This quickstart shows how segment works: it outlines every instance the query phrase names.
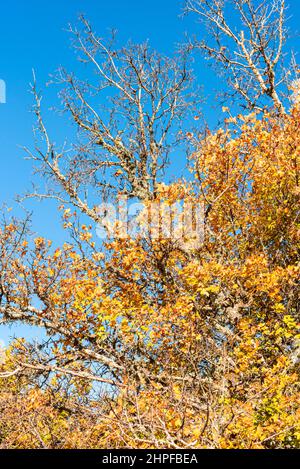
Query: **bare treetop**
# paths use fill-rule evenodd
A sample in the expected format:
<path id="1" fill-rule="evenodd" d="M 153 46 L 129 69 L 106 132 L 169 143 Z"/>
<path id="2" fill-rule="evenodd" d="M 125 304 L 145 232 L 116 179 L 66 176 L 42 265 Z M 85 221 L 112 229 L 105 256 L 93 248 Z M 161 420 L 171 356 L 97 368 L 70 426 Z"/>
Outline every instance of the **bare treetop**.
<path id="1" fill-rule="evenodd" d="M 204 51 L 206 57 L 215 61 L 228 76 L 228 81 L 235 95 L 240 97 L 247 108 L 261 110 L 264 106 L 264 98 L 271 99 L 275 108 L 281 113 L 284 109 L 279 90 L 281 85 L 286 82 L 287 74 L 283 66 L 283 48 L 287 32 L 285 24 L 285 0 L 186 0 L 186 12 L 194 12 L 209 30 L 209 40 L 194 41 L 194 46 Z"/>
<path id="2" fill-rule="evenodd" d="M 174 147 L 183 117 L 191 104 L 188 88 L 192 80 L 191 74 L 187 68 L 185 54 L 180 54 L 174 58 L 167 58 L 152 50 L 147 43 L 137 45 L 130 43 L 125 47 L 118 49 L 115 45 L 115 37 L 107 43 L 97 36 L 86 19 L 81 17 L 81 29 L 70 27 L 79 60 L 93 69 L 93 74 L 89 73 L 89 80 L 81 80 L 64 69 L 60 69 L 54 80 L 64 87 L 60 94 L 64 110 L 78 130 L 78 143 L 69 152 L 56 150 L 43 122 L 39 96 L 34 86 L 33 92 L 36 98 L 36 113 L 39 124 L 39 129 L 47 144 L 47 149 L 37 148 L 32 157 L 42 163 L 42 170 L 58 183 L 59 190 L 55 192 L 57 199 L 65 197 L 92 218 L 97 218 L 82 195 L 88 186 L 101 197 L 110 191 L 115 194 L 120 193 L 141 199 L 152 198 L 155 194 L 157 183 L 168 163 L 169 149 Z"/>

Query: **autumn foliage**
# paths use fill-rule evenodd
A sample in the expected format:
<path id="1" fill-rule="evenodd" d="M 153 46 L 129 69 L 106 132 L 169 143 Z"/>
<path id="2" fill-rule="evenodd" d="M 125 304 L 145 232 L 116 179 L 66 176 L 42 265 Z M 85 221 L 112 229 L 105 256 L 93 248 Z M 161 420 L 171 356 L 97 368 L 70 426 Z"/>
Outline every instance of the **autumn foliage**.
<path id="1" fill-rule="evenodd" d="M 204 205 L 204 238 L 199 246 L 188 248 L 181 240 L 140 236 L 121 238 L 112 236 L 102 246 L 90 225 L 78 224 L 77 212 L 64 206 L 61 210 L 66 232 L 72 233 L 73 238 L 60 247 L 53 247 L 50 241 L 32 236 L 22 223 L 13 221 L 2 226 L 0 237 L 1 261 L 1 312 L 4 322 L 20 321 L 41 326 L 48 332 L 45 342 L 39 345 L 20 339 L 12 343 L 1 366 L 0 395 L 0 447 L 7 448 L 300 448 L 299 366 L 300 342 L 299 319 L 300 224 L 299 213 L 300 181 L 300 106 L 296 103 L 290 112 L 279 116 L 273 113 L 241 115 L 227 118 L 223 128 L 202 138 L 191 159 L 191 176 L 190 181 L 158 186 L 155 198 L 166 203 L 186 197 L 196 205 Z"/>

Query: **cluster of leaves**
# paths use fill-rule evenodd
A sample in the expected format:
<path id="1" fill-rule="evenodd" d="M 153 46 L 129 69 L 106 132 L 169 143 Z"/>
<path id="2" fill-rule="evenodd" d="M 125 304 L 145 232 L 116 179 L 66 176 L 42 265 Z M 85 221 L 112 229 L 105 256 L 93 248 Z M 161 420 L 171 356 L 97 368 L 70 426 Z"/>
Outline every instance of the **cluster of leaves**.
<path id="1" fill-rule="evenodd" d="M 205 206 L 205 236 L 201 245 L 189 249 L 176 239 L 143 237 L 111 238 L 101 250 L 89 226 L 76 224 L 76 212 L 62 208 L 66 230 L 71 230 L 75 242 L 54 250 L 49 241 L 37 237 L 32 244 L 26 229 L 15 222 L 3 226 L 0 234 L 1 264 L 1 312 L 4 322 L 18 321 L 41 326 L 49 336 L 43 345 L 18 340 L 11 346 L 1 367 L 0 394 L 0 446 L 18 448 L 59 447 L 118 448 L 300 448 L 299 364 L 300 346 L 299 315 L 300 227 L 299 208 L 300 186 L 300 107 L 296 103 L 289 114 L 276 115 L 265 113 L 260 118 L 253 114 L 228 119 L 228 127 L 203 138 L 192 157 L 192 183 L 158 186 L 156 198 L 172 203 L 184 194 L 197 206 Z"/>

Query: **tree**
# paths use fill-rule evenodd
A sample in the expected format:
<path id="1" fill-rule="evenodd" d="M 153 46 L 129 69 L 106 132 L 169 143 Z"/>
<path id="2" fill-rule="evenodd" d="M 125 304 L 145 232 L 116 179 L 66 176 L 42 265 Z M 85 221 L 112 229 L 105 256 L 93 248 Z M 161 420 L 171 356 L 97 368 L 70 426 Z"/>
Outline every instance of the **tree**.
<path id="1" fill-rule="evenodd" d="M 75 174 L 80 177 L 83 170 L 73 170 L 65 156 L 55 151 L 43 124 L 38 100 L 37 117 L 47 144 L 47 153 L 37 152 L 45 176 L 56 180 L 59 192 L 47 193 L 64 201 L 60 208 L 68 241 L 56 248 L 49 240 L 31 235 L 27 221 L 4 220 L 0 231 L 1 295 L 0 311 L 4 324 L 17 321 L 40 326 L 48 333 L 44 343 L 32 343 L 19 339 L 12 344 L 0 368 L 0 447 L 110 448 L 300 448 L 299 405 L 299 260 L 300 108 L 297 99 L 290 110 L 280 114 L 269 111 L 229 117 L 222 128 L 212 132 L 207 131 L 191 157 L 192 174 L 188 182 L 178 180 L 169 184 L 157 181 L 151 187 L 151 193 L 138 192 L 144 206 L 138 218 L 140 228 L 121 235 L 123 219 L 111 225 L 106 243 L 100 243 L 89 224 L 81 221 L 82 214 L 98 222 L 97 212 L 87 206 L 80 195 L 84 178 L 76 184 Z M 174 204 L 185 202 L 199 211 L 204 205 L 204 238 L 189 244 L 191 231 L 179 231 L 181 217 Z M 116 175 L 112 181 L 116 197 L 124 192 L 124 187 Z M 171 219 L 171 233 L 157 229 L 166 215 Z M 121 166 L 123 159 L 115 151 L 104 148 Z M 126 179 L 127 190 L 132 198 L 138 197 L 136 190 Z M 131 161 L 138 165 L 142 156 L 131 153 Z M 17 408 L 22 409 L 22 423 L 18 422 Z M 92 136 L 90 124 L 84 135 Z M 61 168 L 67 167 L 69 172 L 63 175 Z M 79 124 L 88 120 L 80 116 Z M 97 129 L 99 138 L 105 131 Z M 147 152 L 148 164 L 153 156 Z"/>

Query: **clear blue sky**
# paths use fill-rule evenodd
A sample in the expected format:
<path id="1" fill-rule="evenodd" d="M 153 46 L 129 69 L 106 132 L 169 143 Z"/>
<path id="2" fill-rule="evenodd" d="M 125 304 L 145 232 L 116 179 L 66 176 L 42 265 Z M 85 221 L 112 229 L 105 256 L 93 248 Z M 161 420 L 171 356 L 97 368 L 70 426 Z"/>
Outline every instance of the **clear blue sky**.
<path id="1" fill-rule="evenodd" d="M 22 193 L 29 187 L 32 170 L 31 163 L 24 160 L 24 153 L 18 146 L 32 146 L 33 142 L 32 132 L 33 116 L 30 112 L 32 98 L 29 92 L 29 84 L 32 78 L 32 68 L 36 71 L 39 87 L 43 89 L 49 74 L 62 65 L 74 71 L 78 66 L 70 46 L 68 34 L 64 30 L 70 22 L 75 24 L 79 13 L 83 13 L 91 20 L 98 33 L 104 36 L 110 28 L 118 29 L 120 42 L 132 39 L 135 43 L 149 39 L 151 45 L 162 53 L 171 54 L 174 49 L 174 45 L 182 40 L 185 31 L 192 33 L 199 32 L 199 26 L 195 24 L 194 18 L 179 18 L 184 0 L 153 0 L 149 1 L 133 0 L 71 0 L 42 2 L 37 0 L 11 0 L 1 4 L 0 53 L 0 79 L 5 80 L 7 88 L 7 104 L 0 104 L 0 159 L 1 163 L 0 190 L 0 207 L 5 202 L 12 207 L 15 194 Z M 49 204 L 35 205 L 34 225 L 41 235 L 59 239 L 59 231 L 56 227 L 54 207 Z M 199 57 L 195 68 L 200 82 L 206 85 L 205 92 L 211 92 L 218 84 L 211 70 L 206 67 Z M 293 15 L 290 22 L 291 29 L 295 34 L 300 24 L 300 0 L 290 0 L 290 13 Z M 46 88 L 45 93 L 45 106 L 50 105 L 55 96 L 55 89 Z M 7 341 L 10 332 L 0 327 L 0 339 Z M 214 121 L 213 109 L 207 111 L 207 121 Z M 49 120 L 51 125 L 55 130 L 55 116 Z M 292 44 L 299 50 L 295 43 L 300 41 L 294 37 Z M 60 128 L 56 130 L 61 136 L 65 130 Z"/>

